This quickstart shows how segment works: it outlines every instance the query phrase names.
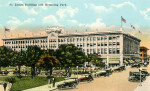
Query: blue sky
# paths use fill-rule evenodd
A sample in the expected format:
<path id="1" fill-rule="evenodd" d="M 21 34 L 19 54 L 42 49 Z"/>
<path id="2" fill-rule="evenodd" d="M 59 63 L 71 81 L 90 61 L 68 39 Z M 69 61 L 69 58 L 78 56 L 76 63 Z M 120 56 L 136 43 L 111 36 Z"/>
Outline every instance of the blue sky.
<path id="1" fill-rule="evenodd" d="M 0 45 L 2 45 L 2 40 L 4 33 L 4 27 L 10 28 L 10 32 L 7 32 L 6 36 L 14 35 L 14 36 L 19 34 L 21 36 L 25 35 L 26 33 L 29 37 L 29 35 L 43 33 L 43 32 L 47 27 L 48 26 L 59 26 L 64 28 L 66 32 L 75 32 L 76 30 L 79 32 L 85 32 L 85 30 L 92 31 L 110 31 L 119 30 L 119 29 L 121 25 L 121 17 L 122 15 L 125 20 L 126 18 L 126 23 L 123 23 L 123 27 L 125 32 L 131 33 L 138 37 L 142 40 L 141 44 L 150 48 L 150 40 L 149 42 L 150 36 L 150 4 L 149 6 L 150 1 L 148 0 L 0 0 Z M 43 6 L 15 6 L 15 4 L 43 4 Z M 130 26 L 131 23 L 137 29 L 133 30 Z M 55 6 L 45 6 L 45 4 L 50 4 Z M 142 34 L 138 34 L 138 30 L 142 32 Z M 64 6 L 60 6 L 60 4 L 64 4 Z M 12 6 L 9 5 L 12 4 Z"/>
<path id="2" fill-rule="evenodd" d="M 66 31 L 71 32 L 77 30 L 80 32 L 86 30 L 90 31 L 94 31 L 99 30 L 97 31 L 117 30 L 120 28 L 121 22 L 121 17 L 122 15 L 125 20 L 126 18 L 127 23 L 123 23 L 124 31 L 129 32 L 131 31 L 138 32 L 139 30 L 145 32 L 149 32 L 150 18 L 150 7 L 149 5 L 150 1 L 148 0 L 117 0 L 1 0 L 0 3 L 0 12 L 1 10 L 0 19 L 0 32 L 3 32 L 5 26 L 6 27 L 10 29 L 12 33 L 16 32 L 17 33 L 24 31 L 26 31 L 36 33 L 42 31 L 48 26 L 59 26 L 64 27 Z M 59 6 L 15 6 L 15 4 L 46 4 L 55 4 Z M 130 25 L 131 23 L 134 27 L 135 26 L 136 30 L 130 29 Z M 66 4 L 66 6 L 60 6 L 60 4 Z M 12 6 L 8 5 L 12 3 Z"/>

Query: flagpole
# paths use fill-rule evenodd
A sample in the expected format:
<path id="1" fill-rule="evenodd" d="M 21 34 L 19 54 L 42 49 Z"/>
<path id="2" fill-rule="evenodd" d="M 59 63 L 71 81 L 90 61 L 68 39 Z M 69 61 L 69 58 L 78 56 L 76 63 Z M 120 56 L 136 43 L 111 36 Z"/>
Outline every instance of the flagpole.
<path id="1" fill-rule="evenodd" d="M 122 27 L 122 15 L 121 17 L 121 29 Z"/>

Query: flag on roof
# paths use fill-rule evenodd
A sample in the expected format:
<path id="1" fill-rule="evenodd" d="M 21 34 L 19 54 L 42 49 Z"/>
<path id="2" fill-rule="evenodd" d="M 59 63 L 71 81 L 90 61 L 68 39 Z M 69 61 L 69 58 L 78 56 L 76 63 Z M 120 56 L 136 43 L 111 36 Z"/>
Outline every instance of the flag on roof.
<path id="1" fill-rule="evenodd" d="M 10 31 L 10 29 L 6 28 L 5 27 L 5 31 Z"/>
<path id="2" fill-rule="evenodd" d="M 126 21 L 121 15 L 121 19 L 125 24 L 126 22 Z"/>
<path id="3" fill-rule="evenodd" d="M 135 29 L 135 27 L 133 26 L 134 31 Z"/>

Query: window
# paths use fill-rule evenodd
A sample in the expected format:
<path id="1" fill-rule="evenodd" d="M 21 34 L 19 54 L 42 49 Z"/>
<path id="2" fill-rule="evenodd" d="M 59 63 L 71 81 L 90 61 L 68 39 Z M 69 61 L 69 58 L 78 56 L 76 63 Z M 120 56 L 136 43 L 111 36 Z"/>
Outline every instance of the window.
<path id="1" fill-rule="evenodd" d="M 117 42 L 117 45 L 120 45 L 120 42 Z"/>
<path id="2" fill-rule="evenodd" d="M 100 37 L 97 37 L 97 40 L 100 40 Z"/>
<path id="3" fill-rule="evenodd" d="M 90 46 L 93 46 L 92 42 L 91 44 L 90 42 Z"/>
<path id="4" fill-rule="evenodd" d="M 107 40 L 107 36 L 106 37 L 105 35 L 104 40 Z"/>
<path id="5" fill-rule="evenodd" d="M 87 37 L 87 41 L 89 41 L 89 39 L 91 38 Z"/>
<path id="6" fill-rule="evenodd" d="M 90 50 L 91 55 L 93 50 L 91 49 L 90 49 Z"/>
<path id="7" fill-rule="evenodd" d="M 79 38 L 77 38 L 77 41 L 79 41 Z"/>
<path id="8" fill-rule="evenodd" d="M 107 48 L 104 48 L 104 54 L 107 54 Z"/>
<path id="9" fill-rule="evenodd" d="M 93 37 L 93 41 L 96 41 L 96 37 Z"/>
<path id="10" fill-rule="evenodd" d="M 82 41 L 82 38 L 80 38 L 80 41 Z"/>
<path id="11" fill-rule="evenodd" d="M 90 37 L 90 41 L 92 41 L 92 37 Z"/>
<path id="12" fill-rule="evenodd" d="M 113 42 L 113 45 L 116 45 L 116 42 Z"/>
<path id="13" fill-rule="evenodd" d="M 85 44 L 83 42 L 83 47 L 85 47 Z"/>
<path id="14" fill-rule="evenodd" d="M 112 48 L 109 48 L 109 54 L 112 54 Z"/>
<path id="15" fill-rule="evenodd" d="M 97 49 L 97 53 L 100 54 L 100 49 Z"/>
<path id="16" fill-rule="evenodd" d="M 105 41 L 104 46 L 107 46 L 107 42 L 106 43 Z"/>
<path id="17" fill-rule="evenodd" d="M 103 48 L 101 48 L 101 54 L 103 54 Z"/>
<path id="18" fill-rule="evenodd" d="M 112 37 L 109 37 L 109 40 L 112 40 Z"/>
<path id="19" fill-rule="evenodd" d="M 105 38 L 101 37 L 101 41 L 102 40 Z"/>
<path id="20" fill-rule="evenodd" d="M 113 54 L 115 54 L 115 50 L 117 49 L 113 48 L 112 51 Z"/>
<path id="21" fill-rule="evenodd" d="M 117 38 L 114 36 L 113 39 L 114 40 Z"/>
<path id="22" fill-rule="evenodd" d="M 89 47 L 89 43 L 87 43 L 87 47 Z"/>
<path id="23" fill-rule="evenodd" d="M 104 45 L 102 41 L 101 44 L 102 47 Z"/>
<path id="24" fill-rule="evenodd" d="M 109 42 L 109 46 L 113 45 L 112 44 L 112 42 Z"/>
<path id="25" fill-rule="evenodd" d="M 120 36 L 119 36 L 116 37 L 118 41 L 120 38 Z"/>
<path id="26" fill-rule="evenodd" d="M 93 53 L 96 53 L 96 49 L 93 49 Z"/>
<path id="27" fill-rule="evenodd" d="M 119 53 L 120 55 L 120 49 L 118 48 L 116 50 L 118 55 Z"/>
<path id="28" fill-rule="evenodd" d="M 97 43 L 97 46 L 100 46 L 100 43 Z"/>

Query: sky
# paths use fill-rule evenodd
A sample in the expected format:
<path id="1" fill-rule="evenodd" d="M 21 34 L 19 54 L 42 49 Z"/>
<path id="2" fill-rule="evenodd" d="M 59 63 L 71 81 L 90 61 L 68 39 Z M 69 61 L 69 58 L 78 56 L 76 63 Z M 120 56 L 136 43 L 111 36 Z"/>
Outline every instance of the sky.
<path id="1" fill-rule="evenodd" d="M 45 34 L 45 30 L 47 27 L 56 26 L 63 27 L 65 32 L 74 32 L 76 31 L 80 33 L 85 32 L 86 30 L 91 32 L 100 31 L 115 31 L 120 29 L 121 25 L 121 15 L 126 21 L 126 23 L 122 22 L 123 31 L 131 34 L 141 39 L 141 46 L 145 46 L 149 48 L 150 49 L 150 40 L 149 42 L 150 36 L 150 7 L 149 5 L 150 1 L 148 0 L 1 0 L 0 3 L 0 45 L 3 45 L 2 39 L 4 35 L 4 31 L 5 27 L 11 30 L 10 31 L 6 33 L 7 37 L 13 36 L 15 37 L 19 35 L 20 36 L 24 36 L 25 34 L 28 36 L 32 36 L 33 34 L 37 35 L 41 33 L 44 35 Z M 135 28 L 135 31 L 131 26 L 132 24 Z M 141 33 L 138 32 L 141 31 Z M 149 52 L 150 55 L 150 50 Z"/>

